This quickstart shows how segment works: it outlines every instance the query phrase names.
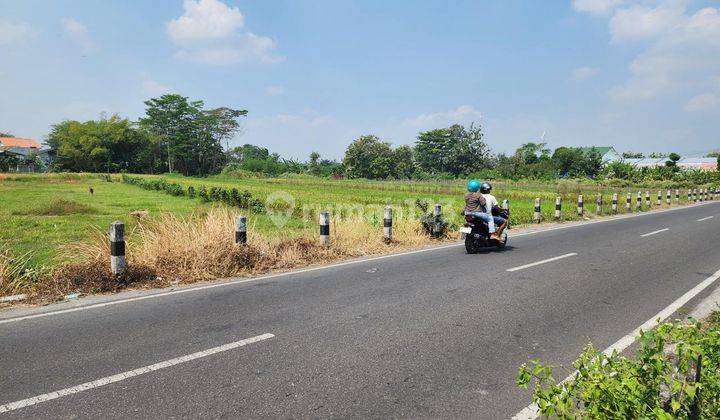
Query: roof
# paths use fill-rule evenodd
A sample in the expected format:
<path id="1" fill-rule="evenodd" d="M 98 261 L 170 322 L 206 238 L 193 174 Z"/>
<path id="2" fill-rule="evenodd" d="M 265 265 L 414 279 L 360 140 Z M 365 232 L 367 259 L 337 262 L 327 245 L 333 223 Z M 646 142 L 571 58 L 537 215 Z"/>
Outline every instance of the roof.
<path id="1" fill-rule="evenodd" d="M 598 152 L 603 156 L 609 152 L 614 150 L 615 149 L 611 146 L 604 146 L 600 147 L 595 146 L 591 147 L 579 147 L 579 149 L 585 153 L 587 153 L 594 149 Z"/>
<path id="2" fill-rule="evenodd" d="M 717 164 L 717 158 L 713 157 L 707 158 L 709 157 L 686 157 L 678 161 L 678 164 L 684 163 L 687 164 Z"/>
<path id="3" fill-rule="evenodd" d="M 9 147 L 34 148 L 39 150 L 41 146 L 40 143 L 35 140 L 31 139 L 16 138 L 10 137 L 0 137 L 0 146 Z"/>

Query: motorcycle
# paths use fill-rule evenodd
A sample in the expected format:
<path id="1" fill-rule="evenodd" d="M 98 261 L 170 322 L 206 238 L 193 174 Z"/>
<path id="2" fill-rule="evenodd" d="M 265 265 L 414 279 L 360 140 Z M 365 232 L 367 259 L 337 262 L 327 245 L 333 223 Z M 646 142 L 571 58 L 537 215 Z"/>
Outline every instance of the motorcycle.
<path id="1" fill-rule="evenodd" d="M 465 215 L 466 222 L 460 231 L 464 238 L 466 252 L 469 254 L 474 254 L 478 252 L 483 248 L 495 246 L 499 249 L 505 248 L 508 241 L 507 228 L 502 232 L 500 240 L 491 239 L 488 226 L 486 222 L 471 215 Z M 506 216 L 502 214 L 500 216 Z M 509 219 L 507 219 L 509 224 Z"/>

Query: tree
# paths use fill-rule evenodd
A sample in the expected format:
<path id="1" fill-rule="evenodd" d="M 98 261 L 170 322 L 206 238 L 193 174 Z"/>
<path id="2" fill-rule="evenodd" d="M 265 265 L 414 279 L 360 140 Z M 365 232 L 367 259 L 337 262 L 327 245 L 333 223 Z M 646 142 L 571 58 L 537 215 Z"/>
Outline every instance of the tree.
<path id="1" fill-rule="evenodd" d="M 392 176 L 399 179 L 411 179 L 415 171 L 415 163 L 413 157 L 413 151 L 411 147 L 407 145 L 403 145 L 394 149 L 392 153 L 393 167 L 393 172 Z"/>
<path id="2" fill-rule="evenodd" d="M 314 152 L 311 152 L 309 157 L 308 168 L 309 172 L 313 175 L 320 175 L 320 155 L 318 152 L 312 151 Z"/>
<path id="3" fill-rule="evenodd" d="M 187 165 L 190 156 L 192 152 L 192 142 L 197 129 L 197 119 L 202 114 L 203 101 L 188 101 L 188 98 L 175 94 L 167 94 L 157 98 L 153 98 L 144 102 L 146 106 L 146 117 L 140 119 L 140 126 L 159 138 L 161 145 L 167 150 L 167 170 L 172 173 L 178 163 Z"/>
<path id="4" fill-rule="evenodd" d="M 228 160 L 232 163 L 241 163 L 246 160 L 251 159 L 263 160 L 268 159 L 270 155 L 268 149 L 262 147 L 249 144 L 244 144 L 244 145 L 231 149 L 227 152 L 228 154 Z"/>
<path id="5" fill-rule="evenodd" d="M 518 161 L 528 165 L 538 163 L 541 158 L 549 158 L 550 150 L 546 147 L 546 143 L 536 143 L 530 142 L 521 145 L 515 152 L 515 156 Z"/>
<path id="6" fill-rule="evenodd" d="M 489 147 L 482 141 L 483 133 L 480 125 L 471 124 L 468 128 L 461 125 L 456 125 L 446 128 L 432 130 L 420 133 L 415 144 L 414 153 L 415 160 L 419 168 L 429 173 L 436 174 L 447 173 L 457 176 L 474 172 L 489 167 L 491 163 L 491 157 Z"/>
<path id="7" fill-rule="evenodd" d="M 584 154 L 581 149 L 564 147 L 558 147 L 554 152 L 551 159 L 558 172 L 562 176 L 571 176 L 569 177 L 577 176 L 583 172 Z"/>
<path id="8" fill-rule="evenodd" d="M 680 154 L 674 153 L 670 153 L 668 157 L 669 159 L 664 164 L 668 167 L 673 167 L 673 168 L 677 167 L 677 163 L 681 158 Z"/>
<path id="9" fill-rule="evenodd" d="M 390 144 L 382 141 L 377 137 L 373 135 L 364 135 L 352 142 L 347 148 L 344 156 L 343 163 L 347 175 L 351 178 L 384 179 L 391 175 L 393 172 L 392 164 L 393 160 L 392 150 Z"/>
<path id="10" fill-rule="evenodd" d="M 13 134 L 2 132 L 0 132 L 0 137 L 9 138 L 11 138 L 16 137 Z"/>

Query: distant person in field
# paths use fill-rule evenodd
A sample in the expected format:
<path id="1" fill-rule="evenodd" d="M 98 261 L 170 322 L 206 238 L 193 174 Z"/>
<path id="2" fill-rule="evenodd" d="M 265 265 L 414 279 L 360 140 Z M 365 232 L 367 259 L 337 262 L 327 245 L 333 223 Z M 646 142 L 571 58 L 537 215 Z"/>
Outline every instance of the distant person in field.
<path id="1" fill-rule="evenodd" d="M 464 214 L 477 218 L 484 221 L 488 224 L 488 229 L 491 234 L 495 232 L 494 220 L 490 214 L 486 211 L 487 205 L 486 199 L 480 191 L 481 185 L 479 181 L 475 180 L 470 180 L 467 185 L 467 192 L 464 197 L 465 201 Z"/>
<path id="2" fill-rule="evenodd" d="M 498 225 L 498 229 L 491 235 L 491 239 L 501 240 L 501 235 L 507 224 L 507 220 L 502 217 L 495 215 L 500 213 L 497 200 L 494 195 L 491 194 L 492 186 L 489 182 L 483 182 L 480 186 L 480 192 L 484 198 L 486 203 L 485 206 L 485 212 L 494 223 L 494 224 Z"/>
<path id="3" fill-rule="evenodd" d="M 92 196 L 94 194 L 94 190 L 93 187 L 89 187 L 89 192 Z"/>

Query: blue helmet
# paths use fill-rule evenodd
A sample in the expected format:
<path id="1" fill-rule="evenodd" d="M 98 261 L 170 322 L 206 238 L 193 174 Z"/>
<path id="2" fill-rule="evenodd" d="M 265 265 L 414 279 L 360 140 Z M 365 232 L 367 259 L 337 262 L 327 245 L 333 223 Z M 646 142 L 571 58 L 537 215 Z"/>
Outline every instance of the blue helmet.
<path id="1" fill-rule="evenodd" d="M 467 188 L 469 192 L 476 192 L 480 189 L 480 185 L 481 186 L 479 181 L 473 179 L 473 180 L 468 181 Z"/>

